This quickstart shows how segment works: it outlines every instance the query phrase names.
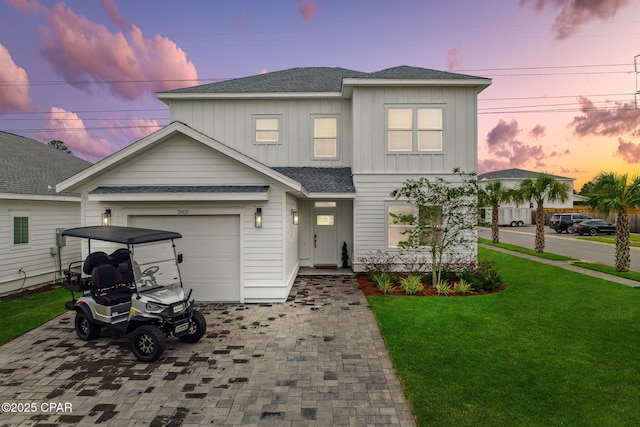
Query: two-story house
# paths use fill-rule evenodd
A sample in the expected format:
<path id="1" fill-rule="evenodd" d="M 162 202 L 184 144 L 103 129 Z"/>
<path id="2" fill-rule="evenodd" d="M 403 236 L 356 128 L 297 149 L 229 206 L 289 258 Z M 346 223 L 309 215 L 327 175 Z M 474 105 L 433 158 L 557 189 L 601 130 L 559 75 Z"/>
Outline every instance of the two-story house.
<path id="1" fill-rule="evenodd" d="M 297 68 L 159 93 L 158 98 L 169 105 L 171 124 L 59 184 L 58 190 L 82 193 L 84 224 L 96 225 L 109 216 L 111 224 L 166 229 L 184 234 L 176 249 L 183 254 L 183 278 L 200 301 L 285 301 L 300 266 L 333 266 L 341 264 L 341 247 L 346 243 L 354 271 L 362 268 L 358 260 L 375 250 L 395 251 L 402 236 L 388 214 L 406 209 L 406 205 L 393 199 L 389 194 L 408 178 L 450 175 L 455 167 L 474 172 L 477 166 L 477 94 L 491 84 L 490 79 L 404 66 L 367 74 L 340 68 Z"/>

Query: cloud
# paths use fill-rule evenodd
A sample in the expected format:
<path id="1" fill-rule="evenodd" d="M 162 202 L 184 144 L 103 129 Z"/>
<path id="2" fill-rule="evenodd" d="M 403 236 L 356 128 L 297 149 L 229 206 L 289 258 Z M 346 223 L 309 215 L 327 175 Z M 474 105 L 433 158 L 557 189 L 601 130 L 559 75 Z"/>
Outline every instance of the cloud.
<path id="1" fill-rule="evenodd" d="M 75 14 L 73 10 L 61 2 L 51 9 L 47 8 L 36 1 L 20 0 L 11 0 L 11 5 L 21 10 L 43 13 L 46 23 L 39 27 L 40 36 L 39 47 L 42 54 L 56 72 L 60 75 L 71 85 L 87 92 L 91 91 L 91 83 L 101 83 L 114 95 L 126 100 L 138 99 L 144 95 L 197 83 L 198 79 L 196 68 L 192 62 L 188 61 L 186 53 L 170 39 L 157 35 L 151 38 L 144 37 L 140 29 L 126 20 L 120 13 L 112 0 L 104 0 L 103 5 L 111 20 L 121 27 L 122 31 L 112 32 L 103 25 L 91 21 L 86 17 Z"/>
<path id="2" fill-rule="evenodd" d="M 580 97 L 578 100 L 583 115 L 574 117 L 569 126 L 574 128 L 574 132 L 581 137 L 592 135 L 609 136 L 619 136 L 625 134 L 630 133 L 635 137 L 640 137 L 640 109 L 636 109 L 633 103 L 625 103 L 615 102 L 612 107 L 598 108 L 586 97 Z"/>
<path id="3" fill-rule="evenodd" d="M 269 72 L 267 68 L 266 67 L 262 67 L 264 68 L 261 68 L 259 74 L 267 74 Z"/>
<path id="4" fill-rule="evenodd" d="M 561 152 L 555 151 L 554 151 L 548 156 L 552 157 L 560 157 L 565 155 L 569 155 L 571 153 L 569 149 L 567 149 Z"/>
<path id="5" fill-rule="evenodd" d="M 640 163 L 640 144 L 636 144 L 632 142 L 625 142 L 622 138 L 618 138 L 618 147 L 615 153 L 615 155 L 623 158 L 623 160 L 630 164 L 635 164 Z"/>
<path id="6" fill-rule="evenodd" d="M 119 10 L 115 4 L 114 0 L 101 0 L 102 5 L 112 22 L 121 28 L 126 29 L 130 29 L 134 26 L 121 14 Z"/>
<path id="7" fill-rule="evenodd" d="M 553 30 L 557 41 L 561 41 L 567 38 L 577 31 L 583 25 L 594 20 L 604 20 L 614 17 L 618 11 L 631 2 L 630 0 L 520 0 L 520 6 L 522 7 L 529 3 L 534 3 L 534 8 L 538 13 L 547 8 L 560 9 L 559 14 L 557 15 L 553 25 Z"/>
<path id="8" fill-rule="evenodd" d="M 30 82 L 26 71 L 14 63 L 11 55 L 7 48 L 0 44 L 0 82 L 8 82 L 0 86 L 0 113 L 5 113 L 11 111 L 28 111 L 31 107 L 31 101 L 29 94 Z"/>
<path id="9" fill-rule="evenodd" d="M 538 139 L 545 136 L 546 134 L 546 128 L 538 124 L 529 132 L 529 134 L 532 138 L 537 139 Z"/>
<path id="10" fill-rule="evenodd" d="M 94 162 L 103 158 L 118 150 L 109 139 L 92 137 L 87 130 L 83 120 L 75 113 L 71 112 L 59 107 L 52 107 L 50 118 L 48 122 L 48 128 L 56 130 L 39 133 L 39 138 L 44 141 L 57 140 L 63 141 L 67 147 L 79 157 Z"/>
<path id="11" fill-rule="evenodd" d="M 318 8 L 316 0 L 295 0 L 298 5 L 300 6 L 299 11 L 303 17 L 305 21 L 310 22 L 313 18 Z"/>
<path id="12" fill-rule="evenodd" d="M 510 168 L 519 168 L 523 167 L 527 164 L 533 163 L 533 167 L 539 168 L 546 166 L 542 161 L 547 157 L 541 145 L 531 145 L 519 140 L 518 137 L 522 132 L 517 121 L 515 119 L 510 122 L 501 119 L 498 123 L 487 135 L 487 145 L 489 149 L 489 153 L 498 158 L 482 160 L 479 165 L 479 172 Z"/>
<path id="13" fill-rule="evenodd" d="M 461 47 L 460 43 L 456 47 L 448 50 L 447 55 L 448 70 L 451 71 L 460 69 L 462 64 L 461 53 Z"/>
<path id="14" fill-rule="evenodd" d="M 111 139 L 115 141 L 119 140 L 124 142 L 111 144 L 118 150 L 123 148 L 131 143 L 139 140 L 160 129 L 161 127 L 156 120 L 136 117 L 131 117 L 125 120 L 117 120 L 101 121 L 101 126 L 109 128 L 108 132 Z"/>

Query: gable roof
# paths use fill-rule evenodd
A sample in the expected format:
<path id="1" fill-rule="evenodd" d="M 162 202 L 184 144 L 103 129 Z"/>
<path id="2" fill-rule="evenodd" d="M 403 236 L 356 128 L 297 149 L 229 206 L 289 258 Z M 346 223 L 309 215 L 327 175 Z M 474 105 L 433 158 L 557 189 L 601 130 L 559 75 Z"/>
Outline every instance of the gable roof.
<path id="1" fill-rule="evenodd" d="M 91 163 L 32 139 L 9 133 L 0 131 L 0 193 L 5 193 L 25 195 L 56 196 L 56 184 L 84 169 L 92 165 Z"/>
<path id="2" fill-rule="evenodd" d="M 486 78 L 409 66 L 401 66 L 368 73 L 341 68 L 317 67 L 294 68 L 246 77 L 157 93 L 157 97 L 162 100 L 188 97 L 228 96 L 232 95 L 237 96 L 260 95 L 265 96 L 314 94 L 321 95 L 350 96 L 352 86 L 363 85 L 397 84 L 410 85 L 463 85 L 476 86 L 482 89 L 490 85 L 491 80 Z"/>
<path id="3" fill-rule="evenodd" d="M 534 179 L 541 173 L 515 168 L 510 169 L 495 171 L 482 174 L 477 177 L 478 181 L 486 180 L 507 179 Z M 567 180 L 575 180 L 575 178 L 572 178 L 555 175 L 551 175 L 556 179 Z"/>

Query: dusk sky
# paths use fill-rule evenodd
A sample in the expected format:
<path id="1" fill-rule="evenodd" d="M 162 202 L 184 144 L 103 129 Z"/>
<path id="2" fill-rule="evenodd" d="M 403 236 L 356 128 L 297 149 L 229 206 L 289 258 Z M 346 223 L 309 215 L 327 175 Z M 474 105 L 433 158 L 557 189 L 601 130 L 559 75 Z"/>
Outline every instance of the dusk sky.
<path id="1" fill-rule="evenodd" d="M 113 0 L 91 1 L 0 0 L 0 130 L 30 137 L 45 143 L 55 139 L 64 141 L 76 156 L 95 162 L 168 124 L 168 107 L 154 97 L 158 91 L 298 67 L 317 66 L 340 67 L 369 73 L 401 64 L 489 77 L 494 83 L 479 95 L 478 173 L 508 168 L 520 168 L 576 178 L 577 189 L 603 169 L 640 174 L 640 114 L 634 95 L 640 88 L 640 42 L 640 0 L 457 0 L 439 1 L 339 0 L 129 1 Z"/>

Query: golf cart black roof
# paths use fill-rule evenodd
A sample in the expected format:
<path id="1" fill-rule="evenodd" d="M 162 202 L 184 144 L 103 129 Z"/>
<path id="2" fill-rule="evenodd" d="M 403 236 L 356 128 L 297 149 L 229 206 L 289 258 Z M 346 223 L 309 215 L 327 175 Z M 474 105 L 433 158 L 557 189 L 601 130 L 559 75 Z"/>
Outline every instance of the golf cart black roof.
<path id="1" fill-rule="evenodd" d="M 90 226 L 86 227 L 67 229 L 62 232 L 62 235 L 98 240 L 126 244 L 137 244 L 154 242 L 175 239 L 183 237 L 180 233 L 167 231 L 130 227 L 112 226 Z"/>

